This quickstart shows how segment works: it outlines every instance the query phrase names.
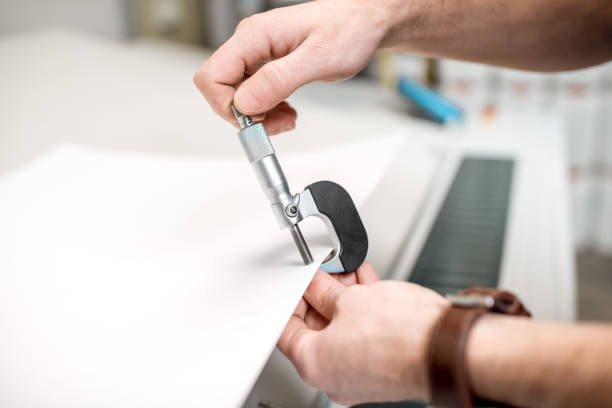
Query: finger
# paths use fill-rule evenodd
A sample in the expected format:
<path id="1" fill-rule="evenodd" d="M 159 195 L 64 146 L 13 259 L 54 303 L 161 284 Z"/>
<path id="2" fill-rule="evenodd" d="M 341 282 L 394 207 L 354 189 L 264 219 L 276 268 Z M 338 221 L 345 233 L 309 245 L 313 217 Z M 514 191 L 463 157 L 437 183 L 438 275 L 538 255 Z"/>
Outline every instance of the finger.
<path id="1" fill-rule="evenodd" d="M 325 329 L 330 322 L 322 316 L 315 310 L 310 306 L 307 311 L 304 319 L 306 326 L 310 329 L 319 331 Z"/>
<path id="2" fill-rule="evenodd" d="M 266 113 L 262 113 L 264 114 L 260 114 L 252 116 L 251 115 L 251 119 L 255 122 L 260 122 L 264 121 L 266 117 Z"/>
<path id="3" fill-rule="evenodd" d="M 277 24 L 284 19 L 282 14 L 292 12 L 287 8 L 283 10 L 279 10 L 254 16 L 241 23 L 232 37 L 217 50 L 200 68 L 194 76 L 194 82 L 216 113 L 232 123 L 234 119 L 231 107 L 236 88 L 250 73 L 254 73 L 263 63 L 286 55 L 298 47 L 304 39 L 305 22 L 299 19 L 295 24 Z M 242 112 L 246 114 L 264 113 L 264 111 L 258 112 Z"/>
<path id="4" fill-rule="evenodd" d="M 223 45 L 219 50 L 210 57 L 198 70 L 194 76 L 194 82 L 196 86 L 200 91 L 214 111 L 224 119 L 236 125 L 238 124 L 231 110 L 231 105 L 235 91 L 232 82 L 238 82 L 242 79 L 243 71 L 243 64 L 234 63 L 231 68 L 220 72 L 218 67 L 219 60 L 228 59 L 223 57 L 218 53 L 222 53 Z"/>
<path id="5" fill-rule="evenodd" d="M 356 273 L 354 272 L 350 272 L 348 273 L 341 273 L 337 274 L 337 279 L 338 277 L 339 282 L 346 286 L 351 286 L 355 284 L 357 284 L 357 280 Z"/>
<path id="6" fill-rule="evenodd" d="M 355 271 L 351 272 L 333 273 L 329 273 L 330 276 L 342 283 L 346 286 L 350 286 L 350 284 L 354 278 L 356 283 Z"/>
<path id="7" fill-rule="evenodd" d="M 255 114 L 267 111 L 289 96 L 298 88 L 305 84 L 321 78 L 322 70 L 319 64 L 309 63 L 311 58 L 308 53 L 308 47 L 303 44 L 289 54 L 279 59 L 271 61 L 264 65 L 256 72 L 239 86 L 234 96 L 234 102 L 240 111 L 247 114 Z"/>
<path id="8" fill-rule="evenodd" d="M 327 274 L 319 270 L 316 273 L 312 281 L 304 294 L 304 297 L 309 304 L 319 313 L 328 320 L 331 320 L 335 311 L 337 299 L 346 288 L 343 284 Z"/>
<path id="9" fill-rule="evenodd" d="M 293 315 L 304 320 L 306 314 L 309 307 L 307 303 L 303 297 L 299 300 L 298 304 L 295 309 Z"/>
<path id="10" fill-rule="evenodd" d="M 309 329 L 306 325 L 304 319 L 294 313 L 290 318 L 277 344 L 279 349 L 296 367 L 302 373 L 306 358 L 305 358 L 308 345 L 317 334 L 319 332 Z"/>
<path id="11" fill-rule="evenodd" d="M 380 278 L 378 274 L 371 263 L 366 260 L 356 271 L 357 280 L 359 284 L 369 284 L 374 283 L 380 281 Z"/>
<path id="12" fill-rule="evenodd" d="M 263 123 L 268 134 L 272 135 L 291 130 L 295 128 L 297 114 L 294 108 L 290 106 L 287 102 L 282 102 L 267 113 Z"/>

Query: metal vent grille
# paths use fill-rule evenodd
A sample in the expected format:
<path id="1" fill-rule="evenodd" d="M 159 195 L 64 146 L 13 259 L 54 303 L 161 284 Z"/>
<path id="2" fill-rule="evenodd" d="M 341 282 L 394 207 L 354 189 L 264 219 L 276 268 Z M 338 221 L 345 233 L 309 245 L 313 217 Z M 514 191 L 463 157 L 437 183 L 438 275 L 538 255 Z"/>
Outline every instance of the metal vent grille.
<path id="1" fill-rule="evenodd" d="M 452 293 L 471 285 L 494 287 L 498 285 L 514 165 L 513 160 L 466 157 L 462 162 L 429 234 L 428 238 L 408 281 L 428 287 L 441 293 Z"/>

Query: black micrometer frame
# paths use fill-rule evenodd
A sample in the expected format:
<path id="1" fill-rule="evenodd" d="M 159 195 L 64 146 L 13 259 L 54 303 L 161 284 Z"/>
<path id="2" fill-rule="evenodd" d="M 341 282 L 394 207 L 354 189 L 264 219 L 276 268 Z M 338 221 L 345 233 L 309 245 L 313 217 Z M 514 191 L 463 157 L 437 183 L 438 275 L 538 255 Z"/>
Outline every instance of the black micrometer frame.
<path id="1" fill-rule="evenodd" d="M 341 242 L 339 258 L 345 272 L 350 272 L 355 270 L 362 264 L 366 257 L 368 249 L 368 240 L 367 233 L 354 203 L 348 192 L 340 185 L 331 181 L 321 181 L 310 184 L 306 187 L 311 193 L 314 201 L 320 213 L 326 216 L 333 226 L 340 242 Z M 333 253 L 328 257 L 331 258 Z"/>

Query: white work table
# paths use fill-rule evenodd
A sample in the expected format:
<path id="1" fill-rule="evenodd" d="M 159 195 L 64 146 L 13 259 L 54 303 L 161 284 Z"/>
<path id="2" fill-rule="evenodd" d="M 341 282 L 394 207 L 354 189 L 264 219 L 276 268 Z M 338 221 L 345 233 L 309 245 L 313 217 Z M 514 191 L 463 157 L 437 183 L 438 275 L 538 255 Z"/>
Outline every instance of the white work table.
<path id="1" fill-rule="evenodd" d="M 142 40 L 129 43 L 120 43 L 73 32 L 58 30 L 0 37 L 0 49 L 3 55 L 0 71 L 1 107 L 0 174 L 61 142 L 71 142 L 127 151 L 173 153 L 195 156 L 234 156 L 243 154 L 235 140 L 233 128 L 214 114 L 192 82 L 193 75 L 210 54 L 208 50 L 169 43 Z M 298 129 L 273 139 L 278 151 L 317 150 L 322 145 L 336 146 L 394 132 L 406 125 L 414 127 L 416 123 L 401 112 L 388 108 L 394 99 L 382 93 L 375 84 L 363 80 L 337 84 L 312 84 L 298 91 L 290 100 L 298 110 Z"/>
<path id="2" fill-rule="evenodd" d="M 318 151 L 322 148 L 350 149 L 361 142 L 394 135 L 402 140 L 394 159 L 389 161 L 387 172 L 360 208 L 370 239 L 369 258 L 384 276 L 405 279 L 418 253 L 461 155 L 465 152 L 517 157 L 520 161 L 517 172 L 516 198 L 511 207 L 510 219 L 514 220 L 508 231 L 501 277 L 501 286 L 519 292 L 537 317 L 570 321 L 574 315 L 574 271 L 567 208 L 567 190 L 565 184 L 563 142 L 555 119 L 509 118 L 490 125 L 471 123 L 461 129 L 448 130 L 413 119 L 407 115 L 398 96 L 367 81 L 354 80 L 336 84 L 311 84 L 301 89 L 289 100 L 298 110 L 297 130 L 272 139 L 280 158 L 298 152 Z M 233 128 L 215 115 L 192 83 L 193 74 L 210 53 L 201 49 L 160 42 L 144 41 L 117 43 L 73 32 L 59 30 L 0 37 L 0 158 L 0 181 L 62 144 L 68 143 L 120 152 L 202 159 L 242 158 L 243 154 Z M 311 406 L 316 393 L 300 384 L 293 369 L 276 352 L 269 363 L 249 404 L 263 397 L 298 408 Z M 332 159 L 335 166 L 368 168 L 380 158 L 374 156 L 355 163 L 349 156 Z M 285 168 L 290 180 L 295 169 Z M 244 179 L 254 178 L 249 172 Z"/>

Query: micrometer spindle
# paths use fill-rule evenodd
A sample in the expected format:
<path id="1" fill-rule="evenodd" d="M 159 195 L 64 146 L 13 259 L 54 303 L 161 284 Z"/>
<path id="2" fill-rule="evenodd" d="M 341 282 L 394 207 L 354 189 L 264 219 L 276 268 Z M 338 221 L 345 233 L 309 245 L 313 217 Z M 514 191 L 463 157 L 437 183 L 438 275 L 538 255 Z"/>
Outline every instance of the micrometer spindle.
<path id="1" fill-rule="evenodd" d="M 238 134 L 241 144 L 265 194 L 270 202 L 275 216 L 281 228 L 289 228 L 294 241 L 305 264 L 309 264 L 313 262 L 312 256 L 295 218 L 297 211 L 285 176 L 281 168 L 272 145 L 263 124 L 259 123 L 255 124 L 251 117 L 240 112 L 232 105 L 233 112 L 241 128 Z"/>

